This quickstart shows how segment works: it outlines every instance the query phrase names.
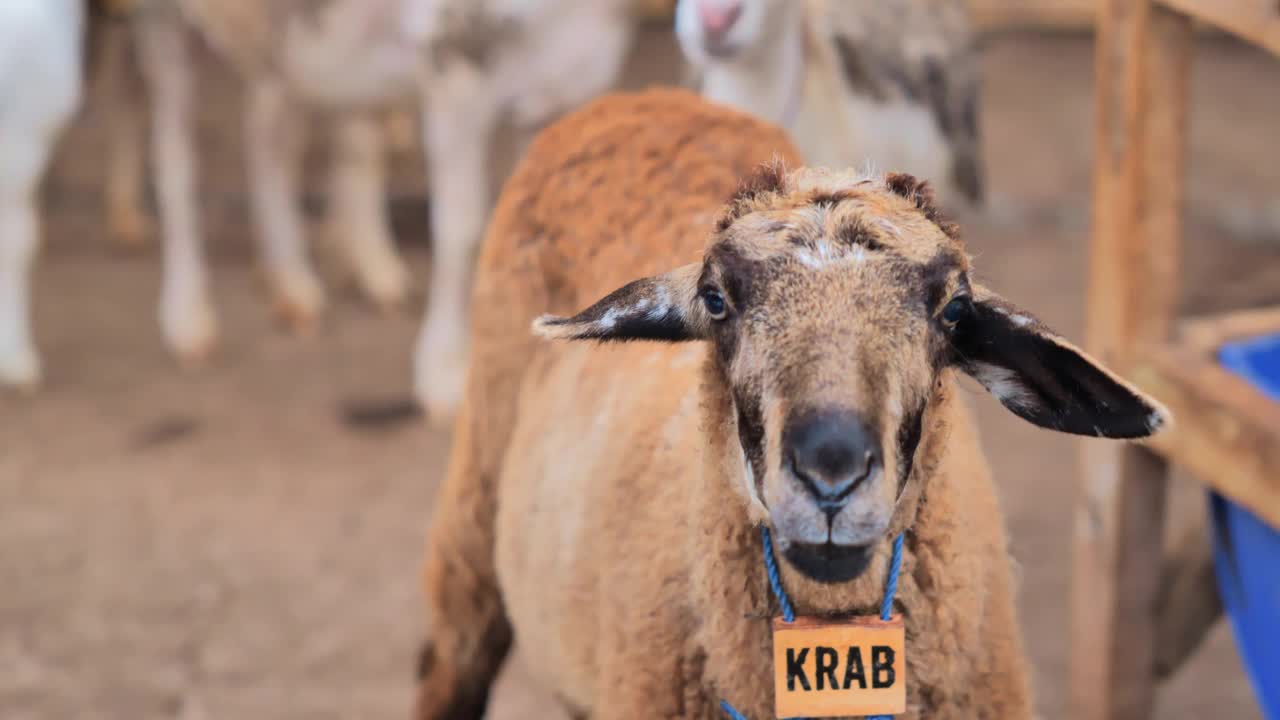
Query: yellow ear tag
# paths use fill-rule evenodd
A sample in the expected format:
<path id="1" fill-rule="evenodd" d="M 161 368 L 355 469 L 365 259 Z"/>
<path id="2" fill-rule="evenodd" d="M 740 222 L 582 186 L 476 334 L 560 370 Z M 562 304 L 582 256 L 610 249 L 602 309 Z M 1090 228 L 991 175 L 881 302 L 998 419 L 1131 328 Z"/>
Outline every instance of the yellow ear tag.
<path id="1" fill-rule="evenodd" d="M 857 617 L 840 620 L 799 616 L 790 624 L 781 618 L 773 619 L 776 714 L 778 718 L 892 715 L 906 712 L 905 673 L 905 633 L 902 615 L 895 615 L 888 621 L 870 617 Z"/>

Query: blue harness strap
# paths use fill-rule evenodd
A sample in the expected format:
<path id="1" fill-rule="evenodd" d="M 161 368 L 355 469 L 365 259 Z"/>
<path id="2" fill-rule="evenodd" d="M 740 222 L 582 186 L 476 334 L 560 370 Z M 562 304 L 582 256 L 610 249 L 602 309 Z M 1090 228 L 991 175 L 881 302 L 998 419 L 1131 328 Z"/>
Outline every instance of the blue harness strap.
<path id="1" fill-rule="evenodd" d="M 780 606 L 784 621 L 788 623 L 795 621 L 794 608 L 782 585 L 773 549 L 771 534 L 767 526 L 762 526 L 761 531 L 764 561 L 770 587 Z M 901 568 L 904 533 L 900 533 L 894 540 L 891 561 L 884 595 L 881 603 L 880 616 L 882 620 L 887 621 L 892 618 L 892 610 Z M 731 720 L 747 720 L 744 716 L 725 700 L 720 700 L 720 707 Z M 866 720 L 892 720 L 891 715 L 871 716 Z M 791 720 L 804 720 L 799 718 Z"/>
<path id="2" fill-rule="evenodd" d="M 794 622 L 795 616 L 792 604 L 782 585 L 780 575 L 775 556 L 770 532 L 767 526 L 762 526 L 761 531 L 765 568 L 772 591 L 780 605 L 784 621 L 788 623 Z"/>
<path id="3" fill-rule="evenodd" d="M 722 699 L 720 702 L 720 706 L 725 713 L 729 716 L 731 720 L 745 720 L 747 719 L 730 704 L 726 701 Z"/>

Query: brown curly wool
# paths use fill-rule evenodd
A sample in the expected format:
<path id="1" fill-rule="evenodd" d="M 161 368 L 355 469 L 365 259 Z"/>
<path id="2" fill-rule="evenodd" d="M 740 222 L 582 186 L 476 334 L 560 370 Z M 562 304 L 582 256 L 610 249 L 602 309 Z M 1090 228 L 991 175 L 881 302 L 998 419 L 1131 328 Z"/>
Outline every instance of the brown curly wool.
<path id="1" fill-rule="evenodd" d="M 699 261 L 709 242 L 732 224 L 733 214 L 808 202 L 812 189 L 789 189 L 784 167 L 797 165 L 797 151 L 780 130 L 681 91 L 655 90 L 604 97 L 540 133 L 501 195 L 483 247 L 475 288 L 472 364 L 449 465 L 430 530 L 424 578 L 430 621 L 416 708 L 418 718 L 480 718 L 494 677 L 516 637 L 535 676 L 578 718 L 720 718 L 718 701 L 725 697 L 750 718 L 773 717 L 770 617 L 777 613 L 766 582 L 755 511 L 740 485 L 745 463 L 727 390 L 716 378 L 716 360 L 707 343 L 552 343 L 530 335 L 530 322 L 541 313 L 571 314 L 631 281 Z M 900 499 L 896 526 L 912 523 L 897 597 L 907 625 L 908 718 L 1028 718 L 1030 699 L 1000 508 L 967 410 L 954 396 L 950 373 L 940 380 L 924 417 L 911 481 Z M 890 548 L 884 543 L 861 578 L 827 586 L 782 566 L 783 580 L 800 611 L 877 611 Z M 904 238 L 929 226 L 912 198 L 904 201 L 880 184 L 857 191 L 869 206 L 903 222 Z M 853 226 L 848 245 L 865 242 Z"/>

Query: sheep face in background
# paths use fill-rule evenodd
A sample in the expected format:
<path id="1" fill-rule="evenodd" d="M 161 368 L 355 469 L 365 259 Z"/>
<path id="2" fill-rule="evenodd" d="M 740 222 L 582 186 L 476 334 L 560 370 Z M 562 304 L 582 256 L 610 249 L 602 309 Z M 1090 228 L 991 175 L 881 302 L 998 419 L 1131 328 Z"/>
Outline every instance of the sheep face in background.
<path id="1" fill-rule="evenodd" d="M 714 61 L 729 62 L 747 57 L 760 50 L 768 40 L 774 40 L 785 31 L 787 23 L 798 17 L 799 4 L 784 0 L 680 0 L 676 9 L 676 33 L 684 55 L 695 65 L 702 66 Z"/>
<path id="2" fill-rule="evenodd" d="M 926 409 L 946 370 L 954 367 L 973 376 L 1011 410 L 1034 423 L 1067 432 L 1125 437 L 1145 436 L 1161 423 L 1159 410 L 1030 318 L 971 281 L 968 258 L 953 226 L 938 216 L 928 187 L 905 174 L 870 178 L 806 169 L 788 177 L 772 166 L 744 185 L 720 220 L 720 232 L 701 262 L 629 284 L 572 319 L 541 321 L 550 335 L 576 338 L 702 340 L 713 343 L 717 382 L 732 398 L 744 464 L 739 490 L 754 512 L 775 529 L 780 551 L 795 569 L 819 583 L 839 583 L 855 579 L 869 566 L 875 546 L 890 531 L 922 437 Z"/>
<path id="3" fill-rule="evenodd" d="M 676 10 L 676 32 L 684 55 L 701 75 L 701 93 L 707 98 L 748 112 L 790 130 L 809 166 L 871 167 L 931 178 L 945 203 L 980 205 L 985 195 L 978 122 L 979 86 L 978 53 L 964 0 L 885 0 L 881 2 L 848 2 L 841 0 L 680 0 Z"/>

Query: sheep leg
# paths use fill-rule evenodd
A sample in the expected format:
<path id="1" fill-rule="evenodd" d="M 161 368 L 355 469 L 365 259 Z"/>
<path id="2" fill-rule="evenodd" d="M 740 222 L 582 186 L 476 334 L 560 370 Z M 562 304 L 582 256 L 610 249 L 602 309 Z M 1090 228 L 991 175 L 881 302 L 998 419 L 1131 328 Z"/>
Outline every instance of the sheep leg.
<path id="1" fill-rule="evenodd" d="M 196 199 L 196 165 L 193 136 L 192 93 L 195 86 L 190 62 L 187 31 L 172 8 L 158 6 L 139 11 L 135 27 L 142 73 L 150 91 L 152 106 L 152 147 L 159 213 L 164 241 L 164 264 L 160 308 L 160 321 L 167 344 L 185 362 L 202 361 L 213 347 L 216 337 L 216 321 L 210 298 Z"/>
<path id="2" fill-rule="evenodd" d="M 31 277 L 41 231 L 37 196 L 39 185 L 48 168 L 51 153 L 82 97 L 83 9 L 75 2 L 39 4 L 10 4 L 0 11 L 0 45 L 5 47 L 0 69 L 0 384 L 31 391 L 38 385 L 42 372 L 32 336 L 30 311 Z"/>
<path id="3" fill-rule="evenodd" d="M 104 31 L 101 76 L 106 85 L 104 99 L 110 119 L 110 127 L 105 194 L 108 234 L 113 243 L 126 248 L 136 248 L 143 244 L 150 230 L 143 199 L 144 173 L 142 100 L 145 96 L 135 64 L 127 25 L 120 22 L 109 22 Z"/>
<path id="4" fill-rule="evenodd" d="M 382 309 L 393 309 L 404 302 L 409 283 L 409 275 L 396 249 L 386 217 L 384 151 L 378 117 L 369 114 L 353 112 L 340 118 L 336 127 L 337 150 L 332 173 L 333 228 L 364 293 Z"/>
<path id="5" fill-rule="evenodd" d="M 408 152 L 413 149 L 417 141 L 416 134 L 417 130 L 416 121 L 410 109 L 397 106 L 385 112 L 381 119 L 383 131 L 388 139 L 391 152 Z"/>
<path id="6" fill-rule="evenodd" d="M 499 109 L 494 94 L 480 71 L 460 61 L 427 80 L 432 106 L 424 112 L 424 134 L 433 198 L 432 229 L 433 252 L 428 304 L 415 349 L 415 391 L 431 422 L 443 426 L 453 418 L 463 389 L 467 354 L 467 297 L 472 272 L 473 258 L 483 230 L 488 209 L 487 173 L 490 144 Z"/>
<path id="7" fill-rule="evenodd" d="M 491 687 L 512 644 L 512 628 L 506 616 L 497 579 L 494 559 L 496 490 L 492 458 L 498 454 L 486 452 L 489 438 L 481 437 L 492 426 L 492 435 L 504 436 L 503 428 L 487 417 L 473 422 L 474 412 L 487 410 L 468 403 L 459 418 L 449 472 L 439 495 L 428 542 L 424 576 L 429 619 L 428 640 L 423 649 L 419 667 L 419 686 L 414 717 L 418 720 L 478 720 L 483 717 Z"/>
<path id="8" fill-rule="evenodd" d="M 53 137 L 30 137 L 24 132 L 15 132 L 6 128 L 0 130 L 0 155 L 5 161 L 0 167 L 0 385 L 9 385 L 25 390 L 33 390 L 39 383 L 41 373 L 39 359 L 32 338 L 30 320 L 30 279 L 39 240 L 39 218 L 35 200 L 36 190 L 47 163 L 49 147 Z"/>
<path id="9" fill-rule="evenodd" d="M 251 82 L 248 92 L 246 119 L 246 165 L 248 169 L 251 204 L 268 284 L 276 314 L 292 331 L 305 332 L 312 330 L 325 302 L 323 288 L 308 258 L 302 217 L 298 204 L 297 174 L 304 137 L 302 129 L 303 118 L 293 110 L 292 100 L 282 85 L 273 78 L 260 78 Z"/>

